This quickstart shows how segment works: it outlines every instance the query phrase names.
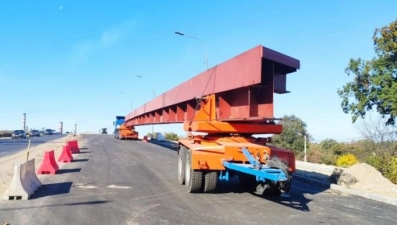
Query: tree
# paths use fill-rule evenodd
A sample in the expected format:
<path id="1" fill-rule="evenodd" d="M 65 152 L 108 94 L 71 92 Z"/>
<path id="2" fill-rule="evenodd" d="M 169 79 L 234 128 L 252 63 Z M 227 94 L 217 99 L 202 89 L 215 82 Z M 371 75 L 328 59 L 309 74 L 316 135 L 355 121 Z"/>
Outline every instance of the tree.
<path id="1" fill-rule="evenodd" d="M 331 153 L 337 155 L 341 155 L 343 151 L 343 147 L 345 147 L 340 143 L 333 139 L 326 139 L 320 142 L 320 147 L 322 151 L 330 152 Z"/>
<path id="2" fill-rule="evenodd" d="M 273 135 L 273 143 L 274 145 L 293 150 L 297 154 L 304 152 L 304 138 L 302 135 L 307 135 L 307 147 L 308 149 L 310 136 L 306 129 L 307 124 L 299 118 L 294 115 L 289 116 L 285 115 L 279 123 L 283 125 L 283 132 L 277 135 Z"/>
<path id="3" fill-rule="evenodd" d="M 150 137 L 151 138 L 155 138 L 156 137 L 156 133 L 154 131 L 153 133 L 149 132 L 149 134 L 148 132 L 146 136 L 149 138 Z"/>
<path id="4" fill-rule="evenodd" d="M 165 139 L 174 141 L 178 141 L 178 135 L 176 133 L 170 132 L 165 132 Z"/>
<path id="5" fill-rule="evenodd" d="M 372 38 L 374 42 L 374 47 L 376 56 L 371 60 L 366 61 L 360 58 L 356 59 L 351 59 L 345 71 L 349 75 L 354 74 L 354 80 L 348 83 L 336 92 L 342 99 L 341 105 L 344 113 L 351 113 L 353 124 L 360 117 L 365 119 L 366 112 L 376 107 L 377 112 L 384 117 L 387 117 L 386 125 L 394 125 L 397 114 L 397 19 L 388 25 L 381 28 L 376 28 Z"/>
<path id="6" fill-rule="evenodd" d="M 362 136 L 366 139 L 372 140 L 377 143 L 394 142 L 397 140 L 397 127 L 394 125 L 386 125 L 386 119 L 379 115 L 377 115 L 374 119 L 370 114 L 366 119 L 361 121 L 361 122 L 356 128 Z"/>

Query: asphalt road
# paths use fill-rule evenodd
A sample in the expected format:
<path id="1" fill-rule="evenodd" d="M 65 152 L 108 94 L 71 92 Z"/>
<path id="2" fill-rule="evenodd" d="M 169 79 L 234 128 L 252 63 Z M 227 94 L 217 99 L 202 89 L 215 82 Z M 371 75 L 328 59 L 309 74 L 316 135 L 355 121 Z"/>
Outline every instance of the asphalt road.
<path id="1" fill-rule="evenodd" d="M 44 175 L 40 177 L 44 184 L 30 201 L 0 201 L 0 223 L 21 224 L 125 224 L 129 225 L 146 224 L 228 224 L 248 224 L 286 224 L 290 225 L 339 224 L 394 224 L 397 220 L 396 207 L 358 197 L 345 196 L 300 182 L 295 180 L 289 197 L 259 197 L 241 191 L 236 183 L 222 184 L 219 194 L 187 194 L 184 186 L 178 184 L 176 175 L 177 159 L 175 151 L 152 144 L 136 141 L 115 140 L 111 135 L 85 135 L 89 141 L 82 153 L 74 155 L 77 161 L 69 164 L 61 165 L 61 173 L 56 175 Z"/>
<path id="2" fill-rule="evenodd" d="M 27 148 L 28 146 L 29 138 L 31 141 L 31 147 L 34 147 L 41 144 L 66 136 L 67 135 L 43 135 L 45 136 L 27 138 L 25 139 L 0 139 L 0 157 L 2 157 L 10 155 Z"/>

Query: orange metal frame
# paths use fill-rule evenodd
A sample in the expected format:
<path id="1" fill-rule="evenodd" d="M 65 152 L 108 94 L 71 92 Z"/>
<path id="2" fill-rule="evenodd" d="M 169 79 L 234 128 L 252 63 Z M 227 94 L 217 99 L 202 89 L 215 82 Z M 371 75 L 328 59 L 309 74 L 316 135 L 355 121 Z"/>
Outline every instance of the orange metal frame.
<path id="1" fill-rule="evenodd" d="M 242 163 L 249 163 L 243 154 L 241 148 L 244 147 L 255 157 L 262 163 L 265 163 L 268 158 L 276 155 L 289 165 L 289 172 L 295 172 L 295 154 L 291 151 L 286 150 L 266 145 L 268 138 L 255 138 L 250 135 L 255 134 L 278 134 L 282 132 L 282 125 L 272 123 L 259 119 L 247 121 L 225 122 L 217 120 L 217 103 L 216 94 L 211 94 L 201 99 L 199 105 L 200 109 L 197 112 L 193 120 L 184 122 L 184 129 L 189 132 L 205 132 L 209 134 L 203 136 L 190 134 L 188 138 L 179 140 L 180 144 L 185 146 L 192 151 L 192 168 L 196 170 L 226 170 L 222 162 L 224 160 Z"/>

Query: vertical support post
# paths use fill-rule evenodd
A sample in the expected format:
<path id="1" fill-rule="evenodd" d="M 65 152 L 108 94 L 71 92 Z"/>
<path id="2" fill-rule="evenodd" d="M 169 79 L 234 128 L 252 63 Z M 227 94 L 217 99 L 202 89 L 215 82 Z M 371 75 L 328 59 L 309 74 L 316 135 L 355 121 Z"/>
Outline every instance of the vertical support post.
<path id="1" fill-rule="evenodd" d="M 308 136 L 304 135 L 304 162 L 307 162 L 306 145 L 307 137 Z"/>
<path id="2" fill-rule="evenodd" d="M 23 113 L 23 129 L 26 133 L 26 113 Z"/>
<path id="3" fill-rule="evenodd" d="M 152 125 L 151 138 L 152 141 L 154 134 L 154 123 Z M 153 100 L 155 97 L 155 92 L 153 89 Z M 154 117 L 153 121 L 154 120 L 153 122 L 155 122 L 155 117 Z"/>
<path id="4" fill-rule="evenodd" d="M 59 126 L 60 134 L 63 134 L 63 122 L 60 122 L 60 128 Z"/>
<path id="5" fill-rule="evenodd" d="M 31 143 L 31 139 L 29 139 L 28 146 L 27 150 L 25 154 L 26 162 L 28 161 L 29 157 L 30 147 Z"/>
<path id="6" fill-rule="evenodd" d="M 75 124 L 74 132 L 74 136 L 78 135 L 77 134 L 77 124 Z"/>

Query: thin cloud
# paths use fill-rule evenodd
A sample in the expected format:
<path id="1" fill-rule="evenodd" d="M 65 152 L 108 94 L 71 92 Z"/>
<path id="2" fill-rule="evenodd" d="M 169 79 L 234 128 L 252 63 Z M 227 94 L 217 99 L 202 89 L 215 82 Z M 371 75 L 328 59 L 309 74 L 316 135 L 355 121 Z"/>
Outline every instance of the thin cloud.
<path id="1" fill-rule="evenodd" d="M 82 41 L 82 42 L 77 44 L 74 48 L 74 52 L 71 60 L 71 64 L 73 65 L 77 65 L 82 63 L 87 60 L 88 57 L 94 48 L 92 41 L 87 40 L 89 41 Z"/>
<path id="2" fill-rule="evenodd" d="M 113 46 L 121 41 L 124 36 L 128 35 L 129 32 L 135 27 L 137 23 L 132 20 L 130 20 L 109 29 L 103 31 L 99 37 L 93 40 L 89 40 L 81 41 L 80 43 L 76 44 L 74 48 L 73 53 L 71 60 L 71 65 L 77 65 L 82 63 L 88 60 L 91 53 L 96 50 L 103 48 L 108 48 Z"/>

